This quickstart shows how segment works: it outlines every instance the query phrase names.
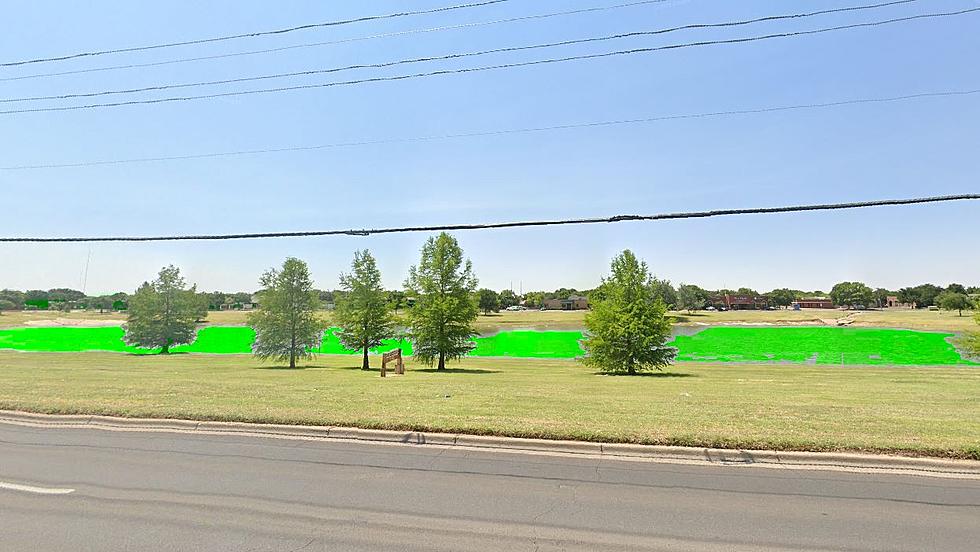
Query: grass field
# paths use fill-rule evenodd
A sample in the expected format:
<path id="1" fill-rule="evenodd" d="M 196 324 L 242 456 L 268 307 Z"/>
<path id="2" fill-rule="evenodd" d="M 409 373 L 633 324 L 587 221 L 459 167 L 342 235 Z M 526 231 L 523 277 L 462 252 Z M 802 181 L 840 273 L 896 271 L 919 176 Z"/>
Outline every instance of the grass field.
<path id="1" fill-rule="evenodd" d="M 738 311 L 718 312 L 700 311 L 695 313 L 679 312 L 670 313 L 677 323 L 684 325 L 750 324 L 797 325 L 803 324 L 824 325 L 846 315 L 853 315 L 855 327 L 879 327 L 958 332 L 978 330 L 977 326 L 970 314 L 960 317 L 954 312 L 894 309 L 889 310 L 852 312 L 834 310 L 808 309 L 800 311 L 785 310 L 769 311 Z M 475 324 L 478 331 L 484 333 L 507 330 L 533 329 L 546 330 L 583 330 L 585 311 L 531 311 L 495 313 L 489 316 L 479 315 Z M 0 328 L 30 326 L 59 326 L 90 323 L 117 324 L 125 321 L 125 316 L 119 313 L 105 314 L 78 311 L 67 314 L 52 312 L 8 312 L 0 314 Z M 248 312 L 240 311 L 209 311 L 206 323 L 210 325 L 245 325 Z M 320 314 L 329 320 L 330 313 L 325 311 Z"/>
<path id="2" fill-rule="evenodd" d="M 134 356 L 104 353 L 34 353 L 0 352 L 0 408 L 52 413 L 75 413 L 351 426 L 701 446 L 826 450 L 856 450 L 980 458 L 980 370 L 963 367 L 848 367 L 680 363 L 666 374 L 641 377 L 601 376 L 572 361 L 469 359 L 444 373 L 421 369 L 409 359 L 406 376 L 385 378 L 357 369 L 358 359 L 349 357 L 320 357 L 304 369 L 291 370 L 262 365 L 247 356 Z"/>

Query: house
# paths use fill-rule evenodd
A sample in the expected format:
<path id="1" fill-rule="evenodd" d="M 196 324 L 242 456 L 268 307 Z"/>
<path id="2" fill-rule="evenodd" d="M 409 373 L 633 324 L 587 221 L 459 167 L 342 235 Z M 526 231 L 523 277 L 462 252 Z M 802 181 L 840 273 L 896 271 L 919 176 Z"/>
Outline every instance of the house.
<path id="1" fill-rule="evenodd" d="M 900 301 L 898 296 L 890 295 L 886 297 L 885 307 L 890 308 L 914 308 L 915 304 L 903 303 Z"/>
<path id="2" fill-rule="evenodd" d="M 724 294 L 712 298 L 711 305 L 719 309 L 736 310 L 764 310 L 768 304 L 766 298 L 758 295 L 746 295 Z"/>
<path id="3" fill-rule="evenodd" d="M 791 307 L 795 310 L 798 310 L 802 308 L 823 309 L 833 309 L 834 305 L 832 300 L 826 297 L 815 297 L 811 298 L 804 298 L 793 302 Z"/>
<path id="4" fill-rule="evenodd" d="M 542 304 L 542 308 L 548 310 L 587 310 L 589 307 L 588 299 L 585 297 L 577 295 L 572 295 L 565 299 L 545 299 Z"/>

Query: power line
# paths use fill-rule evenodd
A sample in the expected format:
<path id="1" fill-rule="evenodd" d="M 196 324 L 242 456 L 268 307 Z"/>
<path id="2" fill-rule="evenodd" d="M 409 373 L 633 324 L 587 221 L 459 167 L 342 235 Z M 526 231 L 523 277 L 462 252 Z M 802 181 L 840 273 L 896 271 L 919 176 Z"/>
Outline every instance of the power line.
<path id="1" fill-rule="evenodd" d="M 137 88 L 84 93 L 77 93 L 0 99 L 0 103 L 7 103 L 84 98 L 209 86 L 342 72 L 357 69 L 378 69 L 401 65 L 441 61 L 496 54 L 541 49 L 665 34 L 684 30 L 735 27 L 764 22 L 806 18 L 823 15 L 878 8 L 913 2 L 918 0 L 899 0 L 885 3 L 830 9 L 803 13 L 769 16 L 746 20 L 712 23 L 687 24 L 658 30 L 629 32 L 597 37 L 592 37 L 529 45 L 497 48 L 471 52 L 455 53 L 437 56 L 428 56 L 385 62 L 365 64 L 356 64 L 340 67 L 198 82 L 156 85 Z"/>
<path id="2" fill-rule="evenodd" d="M 422 142 L 466 138 L 544 132 L 552 131 L 649 123 L 674 120 L 695 119 L 825 108 L 853 105 L 896 102 L 917 99 L 966 96 L 980 94 L 980 89 L 926 92 L 896 96 L 857 98 L 828 102 L 802 104 L 722 111 L 666 115 L 650 117 L 586 122 L 546 126 L 529 127 L 423 136 L 342 142 L 315 145 L 283 147 L 167 156 L 45 164 L 2 166 L 0 170 L 5 171 L 82 167 L 224 157 L 305 151 L 387 144 Z"/>
<path id="3" fill-rule="evenodd" d="M 962 15 L 980 11 L 979 7 L 950 12 L 923 14 L 885 20 L 800 31 L 773 34 L 751 37 L 693 42 L 646 48 L 638 48 L 599 53 L 494 65 L 434 71 L 383 77 L 376 77 L 326 83 L 299 85 L 188 96 L 183 96 L 66 106 L 20 109 L 0 111 L 0 115 L 46 112 L 57 112 L 140 105 L 180 102 L 311 89 L 356 85 L 365 83 L 395 81 L 446 75 L 471 73 L 494 70 L 533 66 L 647 53 L 685 48 L 727 44 L 739 44 L 772 39 L 811 35 L 843 30 L 876 27 L 900 22 Z"/>
<path id="4" fill-rule="evenodd" d="M 299 44 L 272 48 L 195 57 L 189 57 L 153 62 L 99 67 L 57 72 L 42 73 L 0 78 L 0 82 L 118 70 L 152 67 L 183 63 L 280 52 L 296 49 L 340 44 L 401 36 L 470 28 L 580 14 L 598 12 L 644 5 L 669 2 L 675 0 L 640 0 L 627 3 L 529 15 L 485 21 L 391 32 L 350 38 Z"/>
<path id="5" fill-rule="evenodd" d="M 252 239 L 309 237 L 343 235 L 360 236 L 401 233 L 473 230 L 628 222 L 688 219 L 740 215 L 790 213 L 837 210 L 889 206 L 900 206 L 969 200 L 980 200 L 980 194 L 959 194 L 939 196 L 899 199 L 890 199 L 842 203 L 717 210 L 639 215 L 620 215 L 609 217 L 470 224 L 396 227 L 373 229 L 363 229 L 254 233 L 153 236 L 97 237 L 0 237 L 0 243 L 53 243 L 108 242 L 206 241 Z"/>
<path id="6" fill-rule="evenodd" d="M 113 54 L 153 50 L 181 46 L 193 45 L 272 35 L 278 35 L 303 30 L 326 27 L 330 27 L 370 21 L 399 18 L 409 16 L 424 15 L 450 11 L 484 6 L 506 2 L 511 0 L 485 0 L 478 2 L 448 6 L 424 10 L 407 11 L 381 15 L 365 16 L 349 19 L 302 25 L 279 29 L 175 42 L 152 45 L 84 52 L 52 57 L 31 59 L 0 63 L 0 67 L 8 67 L 50 62 Z"/>

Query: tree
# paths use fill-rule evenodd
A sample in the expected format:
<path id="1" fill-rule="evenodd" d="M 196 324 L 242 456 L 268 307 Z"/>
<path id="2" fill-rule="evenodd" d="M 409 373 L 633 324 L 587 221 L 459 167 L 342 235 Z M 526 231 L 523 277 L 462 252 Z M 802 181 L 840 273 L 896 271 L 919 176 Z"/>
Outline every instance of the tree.
<path id="1" fill-rule="evenodd" d="M 543 306 L 545 295 L 543 292 L 527 292 L 524 297 L 525 306 L 529 308 L 539 308 Z"/>
<path id="2" fill-rule="evenodd" d="M 488 315 L 492 312 L 498 312 L 500 309 L 500 302 L 498 294 L 495 291 L 485 288 L 478 290 L 478 301 L 480 310 L 483 311 L 484 315 Z"/>
<path id="3" fill-rule="evenodd" d="M 873 301 L 876 307 L 881 308 L 885 307 L 887 304 L 887 298 L 891 295 L 895 295 L 890 291 L 883 288 L 878 288 L 873 291 Z"/>
<path id="4" fill-rule="evenodd" d="M 394 333 L 394 316 L 387 300 L 387 295 L 381 283 L 381 274 L 372 255 L 366 250 L 355 252 L 350 273 L 340 274 L 340 282 L 343 293 L 336 304 L 334 320 L 339 329 L 339 341 L 349 349 L 362 351 L 362 370 L 370 369 L 368 353 L 370 348 L 380 346 L 383 340 L 391 338 Z"/>
<path id="5" fill-rule="evenodd" d="M 669 280 L 661 280 L 654 277 L 651 281 L 651 290 L 655 297 L 659 297 L 668 308 L 671 308 L 676 306 L 678 302 L 677 292 L 671 284 Z"/>
<path id="6" fill-rule="evenodd" d="M 472 340 L 476 333 L 471 325 L 478 315 L 478 305 L 472 297 L 477 285 L 470 260 L 464 260 L 463 252 L 456 239 L 445 232 L 436 237 L 430 237 L 423 246 L 419 265 L 411 267 L 405 286 L 416 296 L 416 303 L 408 313 L 409 331 L 414 348 L 415 357 L 430 366 L 437 358 L 439 370 L 445 370 L 445 360 L 459 359 L 475 346 Z"/>
<path id="7" fill-rule="evenodd" d="M 505 309 L 511 306 L 519 305 L 519 299 L 513 291 L 509 289 L 506 289 L 501 291 L 498 295 L 498 299 L 499 307 Z"/>
<path id="8" fill-rule="evenodd" d="M 788 307 L 797 299 L 798 291 L 785 288 L 781 288 L 779 289 L 775 289 L 765 294 L 765 296 L 772 306 L 782 307 Z"/>
<path id="9" fill-rule="evenodd" d="M 682 309 L 691 312 L 704 308 L 708 300 L 708 293 L 700 287 L 693 285 L 680 284 L 678 288 L 678 309 Z"/>
<path id="10" fill-rule="evenodd" d="M 830 292 L 830 297 L 835 305 L 852 307 L 861 306 L 867 306 L 873 303 L 873 291 L 865 284 L 858 282 L 842 282 L 835 285 Z"/>
<path id="11" fill-rule="evenodd" d="M 946 289 L 947 292 L 962 294 L 966 295 L 967 291 L 965 287 L 961 284 L 955 283 L 951 283 Z"/>
<path id="12" fill-rule="evenodd" d="M 396 312 L 405 306 L 406 300 L 406 296 L 404 292 L 399 290 L 386 291 L 386 299 L 391 308 Z"/>
<path id="13" fill-rule="evenodd" d="M 17 307 L 15 303 L 7 299 L 0 298 L 0 314 L 2 314 L 4 310 L 15 310 Z"/>
<path id="14" fill-rule="evenodd" d="M 611 262 L 611 276 L 603 281 L 599 292 L 592 296 L 600 298 L 592 304 L 592 310 L 586 315 L 585 322 L 587 330 L 583 344 L 585 351 L 583 362 L 604 372 L 635 374 L 639 371 L 662 368 L 670 364 L 676 355 L 676 350 L 664 345 L 670 337 L 671 322 L 666 316 L 666 307 L 661 298 L 653 294 L 652 278 L 645 262 L 639 261 L 630 250 L 625 250 Z"/>
<path id="15" fill-rule="evenodd" d="M 899 292 L 899 298 L 901 302 L 915 305 L 917 309 L 934 305 L 936 298 L 944 289 L 932 284 L 923 284 L 909 288 L 902 288 Z"/>
<path id="16" fill-rule="evenodd" d="M 963 293 L 944 291 L 936 297 L 936 303 L 941 308 L 948 311 L 957 310 L 960 316 L 962 316 L 962 311 L 974 308 L 974 305 L 970 297 Z"/>
<path id="17" fill-rule="evenodd" d="M 319 295 L 314 290 L 307 263 L 291 257 L 285 260 L 281 270 L 271 269 L 264 273 L 260 279 L 262 289 L 258 294 L 260 309 L 249 314 L 248 323 L 257 332 L 252 353 L 261 360 L 289 361 L 289 368 L 295 368 L 297 358 L 312 358 L 314 349 L 319 348 L 327 324 L 316 315 L 320 305 Z"/>
<path id="18" fill-rule="evenodd" d="M 156 280 L 144 283 L 129 300 L 125 338 L 125 342 L 136 347 L 154 349 L 159 348 L 161 354 L 169 354 L 171 347 L 192 342 L 196 334 L 196 326 L 202 301 L 196 291 L 196 285 L 188 288 L 177 267 L 170 265 L 160 271 Z"/>

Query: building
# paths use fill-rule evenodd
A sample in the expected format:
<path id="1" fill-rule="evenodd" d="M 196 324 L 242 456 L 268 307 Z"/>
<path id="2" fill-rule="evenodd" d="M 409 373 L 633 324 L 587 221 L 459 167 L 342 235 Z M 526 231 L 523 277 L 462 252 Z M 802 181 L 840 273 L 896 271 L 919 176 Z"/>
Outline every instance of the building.
<path id="1" fill-rule="evenodd" d="M 768 305 L 766 298 L 758 295 L 746 295 L 724 294 L 712 298 L 711 303 L 716 309 L 739 310 L 764 310 Z"/>
<path id="2" fill-rule="evenodd" d="M 542 304 L 542 308 L 548 310 L 587 310 L 589 307 L 588 299 L 585 297 L 577 295 L 573 295 L 565 299 L 545 299 Z"/>
<path id="3" fill-rule="evenodd" d="M 813 309 L 833 309 L 834 305 L 831 299 L 824 297 L 816 297 L 812 298 L 804 298 L 793 302 L 792 307 L 794 310 L 798 310 L 802 308 Z"/>
<path id="4" fill-rule="evenodd" d="M 900 301 L 898 296 L 890 295 L 886 297 L 885 307 L 890 308 L 915 308 L 915 304 L 903 303 Z"/>

